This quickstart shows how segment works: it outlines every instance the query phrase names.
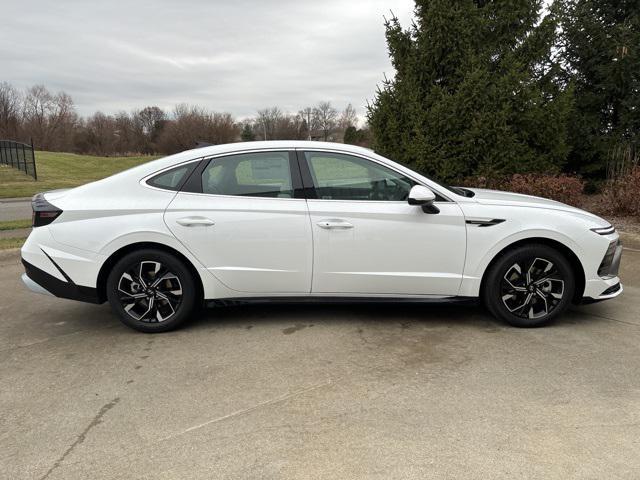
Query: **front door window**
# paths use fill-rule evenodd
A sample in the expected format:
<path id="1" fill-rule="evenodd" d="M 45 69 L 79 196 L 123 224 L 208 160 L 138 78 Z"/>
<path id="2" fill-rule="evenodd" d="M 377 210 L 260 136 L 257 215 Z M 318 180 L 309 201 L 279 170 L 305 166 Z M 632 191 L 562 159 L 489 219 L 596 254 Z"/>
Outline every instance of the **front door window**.
<path id="1" fill-rule="evenodd" d="M 323 152 L 305 152 L 305 156 L 314 184 L 318 199 L 330 200 L 365 201 L 407 201 L 411 187 L 417 183 L 405 176 L 381 165 L 371 161 L 357 157 L 343 154 Z"/>

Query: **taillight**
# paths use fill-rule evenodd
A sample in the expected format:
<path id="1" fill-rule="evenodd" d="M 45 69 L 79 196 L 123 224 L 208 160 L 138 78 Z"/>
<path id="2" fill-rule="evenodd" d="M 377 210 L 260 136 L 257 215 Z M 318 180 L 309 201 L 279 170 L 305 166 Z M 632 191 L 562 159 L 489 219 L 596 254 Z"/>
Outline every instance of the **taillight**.
<path id="1" fill-rule="evenodd" d="M 44 226 L 53 222 L 63 211 L 46 201 L 43 193 L 37 193 L 32 199 L 32 208 L 33 212 L 32 217 L 32 226 L 35 227 Z"/>

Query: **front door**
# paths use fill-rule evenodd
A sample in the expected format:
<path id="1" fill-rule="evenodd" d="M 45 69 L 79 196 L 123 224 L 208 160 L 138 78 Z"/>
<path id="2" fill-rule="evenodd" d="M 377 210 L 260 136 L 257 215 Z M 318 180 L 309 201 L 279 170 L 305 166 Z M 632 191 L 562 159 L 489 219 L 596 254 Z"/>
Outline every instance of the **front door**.
<path id="1" fill-rule="evenodd" d="M 298 167 L 294 152 L 280 151 L 269 151 L 230 155 L 211 159 L 201 173 L 197 171 L 200 193 L 179 192 L 166 210 L 165 221 L 170 230 L 215 277 L 229 288 L 241 292 L 256 294 L 291 293 L 310 293 L 312 261 L 312 247 L 310 223 L 305 198 L 297 198 L 300 184 Z"/>
<path id="2" fill-rule="evenodd" d="M 305 176 L 310 176 L 317 198 L 308 200 L 314 243 L 313 293 L 413 295 L 434 295 L 449 296 L 457 294 L 461 283 L 465 258 L 466 232 L 463 213 L 456 203 L 447 201 L 443 198 L 437 204 L 440 214 L 425 214 L 420 207 L 407 204 L 408 194 L 415 181 L 373 160 L 351 155 L 317 151 L 298 152 L 301 166 L 308 169 Z"/>

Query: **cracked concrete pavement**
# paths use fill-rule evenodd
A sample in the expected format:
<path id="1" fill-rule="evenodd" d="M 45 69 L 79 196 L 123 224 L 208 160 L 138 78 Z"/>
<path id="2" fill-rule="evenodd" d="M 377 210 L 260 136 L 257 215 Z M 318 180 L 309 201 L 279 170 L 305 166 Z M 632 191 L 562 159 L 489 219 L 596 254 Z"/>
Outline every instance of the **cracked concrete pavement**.
<path id="1" fill-rule="evenodd" d="M 18 280 L 22 270 L 16 253 L 0 256 L 0 479 L 136 479 L 414 478 L 576 478 L 632 479 L 640 476 L 640 252 L 625 251 L 622 274 L 626 292 L 617 300 L 573 309 L 548 329 L 518 330 L 498 323 L 477 307 L 381 306 L 260 306 L 220 308 L 206 311 L 180 331 L 158 335 L 139 334 L 123 327 L 106 306 L 90 305 L 30 294 Z"/>

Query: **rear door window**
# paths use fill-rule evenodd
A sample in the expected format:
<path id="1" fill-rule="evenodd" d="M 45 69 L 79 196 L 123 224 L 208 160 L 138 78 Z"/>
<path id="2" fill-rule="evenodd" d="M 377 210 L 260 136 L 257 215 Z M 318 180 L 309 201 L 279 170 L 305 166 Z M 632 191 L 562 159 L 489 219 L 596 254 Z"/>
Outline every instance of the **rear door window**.
<path id="1" fill-rule="evenodd" d="M 295 191 L 292 179 L 291 165 L 289 152 L 263 152 L 242 154 L 213 158 L 202 174 L 202 192 L 208 194 L 281 198 L 294 198 Z"/>

